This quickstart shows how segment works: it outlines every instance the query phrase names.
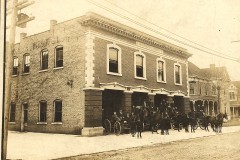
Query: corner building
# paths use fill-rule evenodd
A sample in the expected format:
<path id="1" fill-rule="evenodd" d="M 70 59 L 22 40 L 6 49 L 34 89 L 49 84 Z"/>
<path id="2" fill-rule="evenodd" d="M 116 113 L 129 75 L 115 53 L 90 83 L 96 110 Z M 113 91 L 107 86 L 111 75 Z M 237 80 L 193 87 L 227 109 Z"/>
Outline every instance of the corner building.
<path id="1" fill-rule="evenodd" d="M 188 76 L 188 63 L 187 59 L 192 55 L 185 49 L 169 43 L 94 13 L 87 13 L 86 15 L 67 21 L 60 23 L 52 20 L 50 24 L 50 30 L 34 35 L 26 37 L 26 34 L 21 34 L 21 39 L 20 43 L 15 45 L 12 84 L 12 92 L 9 125 L 10 130 L 16 130 L 36 132 L 46 132 L 59 133 L 80 134 L 87 136 L 101 135 L 103 133 L 102 120 L 111 116 L 113 112 L 117 112 L 121 109 L 126 113 L 131 111 L 132 106 L 141 105 L 143 104 L 144 99 L 148 99 L 156 106 L 161 108 L 164 102 L 172 106 L 177 107 L 179 111 L 190 111 L 189 102 L 188 84 L 187 80 Z"/>

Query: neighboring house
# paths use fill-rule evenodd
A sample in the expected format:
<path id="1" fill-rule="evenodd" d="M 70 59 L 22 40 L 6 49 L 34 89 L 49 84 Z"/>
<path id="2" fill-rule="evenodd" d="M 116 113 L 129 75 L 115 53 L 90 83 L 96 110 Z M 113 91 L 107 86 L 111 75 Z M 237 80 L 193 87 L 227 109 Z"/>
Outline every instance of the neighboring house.
<path id="1" fill-rule="evenodd" d="M 230 105 L 230 113 L 231 117 L 235 118 L 236 117 L 240 117 L 240 81 L 232 81 L 228 88 L 229 97 Z"/>
<path id="2" fill-rule="evenodd" d="M 218 113 L 217 110 L 218 101 L 216 89 L 214 89 L 214 84 L 207 73 L 203 70 L 199 68 L 194 64 L 190 62 L 188 63 L 189 71 L 189 80 L 188 78 L 189 84 L 190 106 L 191 110 L 192 111 L 198 111 L 196 112 L 203 111 L 209 115 L 215 115 Z"/>
<path id="3" fill-rule="evenodd" d="M 146 99 L 150 100 L 154 105 L 160 108 L 168 104 L 176 107 L 180 111 L 190 111 L 189 102 L 188 84 L 187 80 L 188 76 L 188 59 L 191 55 L 183 48 L 174 45 L 124 25 L 101 16 L 94 13 L 89 13 L 83 16 L 60 23 L 52 20 L 50 26 L 50 30 L 41 33 L 26 37 L 26 34 L 21 34 L 21 42 L 15 45 L 12 75 L 12 87 L 9 129 L 16 130 L 38 132 L 68 133 L 72 134 L 93 135 L 103 134 L 102 120 L 110 117 L 121 109 L 126 113 L 131 111 L 132 106 L 143 105 L 143 101 Z"/>
<path id="4" fill-rule="evenodd" d="M 211 63 L 210 68 L 207 68 L 201 69 L 209 78 L 213 83 L 212 88 L 212 93 L 217 95 L 218 100 L 217 101 L 219 105 L 218 105 L 217 109 L 217 113 L 221 112 L 222 113 L 228 113 L 226 114 L 230 115 L 230 107 L 229 100 L 228 89 L 230 82 L 231 81 L 227 71 L 226 67 L 216 67 L 213 63 L 212 65 Z"/>

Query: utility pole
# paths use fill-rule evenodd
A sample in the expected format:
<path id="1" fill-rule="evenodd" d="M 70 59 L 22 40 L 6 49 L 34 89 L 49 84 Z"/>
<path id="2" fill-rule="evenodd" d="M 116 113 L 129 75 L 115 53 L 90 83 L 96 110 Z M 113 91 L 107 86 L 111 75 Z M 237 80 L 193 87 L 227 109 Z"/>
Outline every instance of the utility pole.
<path id="1" fill-rule="evenodd" d="M 4 132 L 3 139 L 4 142 L 3 147 L 3 152 L 2 159 L 6 160 L 7 156 L 7 146 L 8 128 L 9 112 L 10 108 L 11 92 L 11 77 L 13 62 L 13 54 L 15 42 L 15 39 L 16 27 L 26 28 L 26 23 L 30 21 L 35 19 L 35 17 L 30 17 L 30 18 L 25 14 L 21 14 L 23 13 L 18 14 L 18 11 L 34 3 L 34 1 L 30 2 L 27 1 L 29 0 L 24 0 L 18 3 L 18 0 L 12 0 L 12 5 L 11 9 L 6 11 L 7 14 L 12 14 L 11 17 L 11 23 L 10 28 L 9 26 L 10 32 L 9 43 L 6 43 L 6 49 L 4 65 L 5 65 L 5 79 L 4 107 L 4 124 L 3 128 Z"/>

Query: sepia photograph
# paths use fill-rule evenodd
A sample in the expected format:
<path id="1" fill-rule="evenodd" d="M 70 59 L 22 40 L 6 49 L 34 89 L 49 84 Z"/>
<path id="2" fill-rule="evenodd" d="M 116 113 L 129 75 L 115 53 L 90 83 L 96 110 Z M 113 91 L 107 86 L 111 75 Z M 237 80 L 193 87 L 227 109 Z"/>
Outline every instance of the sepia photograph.
<path id="1" fill-rule="evenodd" d="M 1 140 L 1 159 L 6 160 L 109 160 L 210 160 L 214 159 L 223 160 L 240 160 L 240 0 L 234 0 L 56 0 L 1 0 L 0 35 L 0 65 Z"/>

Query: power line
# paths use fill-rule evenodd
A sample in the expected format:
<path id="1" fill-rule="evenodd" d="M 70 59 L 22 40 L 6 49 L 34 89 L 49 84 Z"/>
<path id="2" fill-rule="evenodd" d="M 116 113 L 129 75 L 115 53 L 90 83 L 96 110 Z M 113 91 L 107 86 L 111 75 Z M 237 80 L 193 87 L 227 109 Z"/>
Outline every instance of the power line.
<path id="1" fill-rule="evenodd" d="M 234 61 L 238 61 L 237 62 L 239 61 L 235 58 L 228 56 L 225 54 L 219 53 L 223 55 L 220 55 L 216 54 L 202 49 L 198 47 L 196 47 L 188 43 L 184 42 L 181 41 L 168 35 L 164 34 L 145 25 L 128 17 L 118 13 L 119 12 L 113 11 L 114 10 L 108 8 L 108 7 L 102 5 L 91 0 L 87 0 L 88 2 L 97 6 L 101 8 L 118 16 L 125 19 L 138 25 L 144 28 L 154 32 L 167 38 L 182 44 L 190 47 L 203 52 L 219 57 Z M 202 45 L 196 44 L 200 46 Z M 196 42 L 191 42 L 194 43 Z M 211 50 L 213 49 L 208 49 Z"/>

